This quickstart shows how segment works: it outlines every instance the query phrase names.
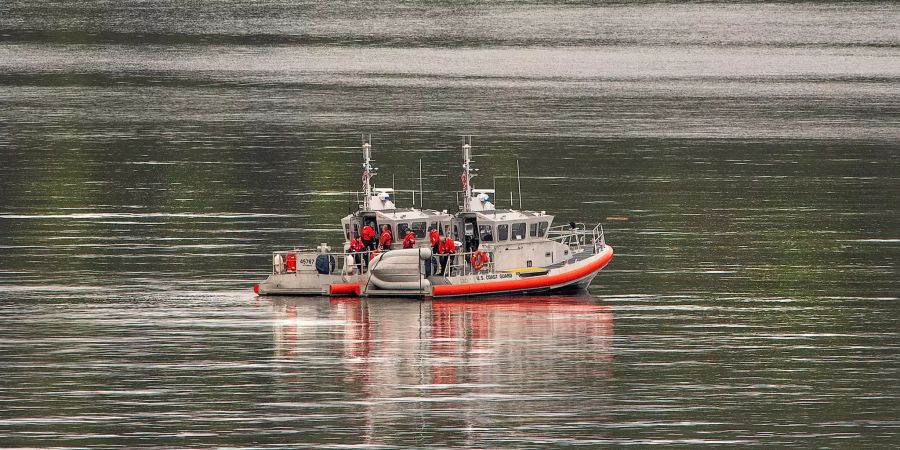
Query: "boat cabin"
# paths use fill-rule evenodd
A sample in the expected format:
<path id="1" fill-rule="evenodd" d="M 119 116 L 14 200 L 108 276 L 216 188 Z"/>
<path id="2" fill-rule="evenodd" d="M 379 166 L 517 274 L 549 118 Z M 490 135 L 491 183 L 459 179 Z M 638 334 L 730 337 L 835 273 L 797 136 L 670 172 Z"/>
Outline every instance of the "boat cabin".
<path id="1" fill-rule="evenodd" d="M 406 234 L 407 230 L 411 230 L 416 238 L 416 247 L 430 247 L 430 242 L 428 238 L 428 233 L 431 228 L 436 228 L 443 237 L 450 229 L 451 215 L 445 212 L 440 212 L 435 210 L 407 208 L 395 208 L 393 209 L 366 211 L 362 210 L 345 217 L 341 221 L 345 239 L 345 244 L 349 244 L 349 240 L 359 235 L 362 228 L 367 224 L 371 225 L 376 231 L 376 236 L 380 235 L 382 225 L 387 225 L 393 236 L 392 248 L 398 249 L 403 247 L 403 239 Z"/>
<path id="2" fill-rule="evenodd" d="M 532 242 L 547 239 L 547 234 L 554 217 L 543 212 L 506 210 L 489 210 L 491 211 L 461 212 L 456 215 L 453 222 L 453 235 L 464 244 L 465 251 L 473 251 L 483 246 L 490 246 L 499 244 Z"/>
<path id="3" fill-rule="evenodd" d="M 498 271 L 545 267 L 569 258 L 569 248 L 548 236 L 554 217 L 543 212 L 508 210 L 497 210 L 457 213 L 452 223 L 456 238 L 464 243 L 462 251 L 467 252 L 479 250 L 491 253 L 494 263 L 494 269 Z"/>

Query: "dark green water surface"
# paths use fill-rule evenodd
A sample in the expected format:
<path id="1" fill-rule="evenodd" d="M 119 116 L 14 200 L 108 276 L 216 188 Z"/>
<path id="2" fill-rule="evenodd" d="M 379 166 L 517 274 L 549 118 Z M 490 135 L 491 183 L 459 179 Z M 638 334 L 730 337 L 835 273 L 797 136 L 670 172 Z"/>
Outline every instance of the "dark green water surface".
<path id="1" fill-rule="evenodd" d="M 895 447 L 900 444 L 900 62 L 900 10 L 895 3 L 560 3 L 148 1 L 22 1 L 0 2 L 0 447 L 549 447 L 672 444 L 703 446 Z M 454 210 L 458 183 L 460 134 L 473 134 L 480 187 L 497 187 L 497 205 L 507 207 L 519 159 L 525 208 L 556 213 L 558 222 L 602 222 L 617 256 L 587 292 L 576 296 L 421 302 L 398 299 L 254 298 L 249 287 L 266 276 L 272 249 L 339 241 L 338 219 L 348 212 L 347 191 L 359 189 L 360 134 L 372 132 L 379 184 L 415 190 L 422 159 L 426 207 Z M 398 194 L 397 204 L 409 206 L 410 194 Z"/>

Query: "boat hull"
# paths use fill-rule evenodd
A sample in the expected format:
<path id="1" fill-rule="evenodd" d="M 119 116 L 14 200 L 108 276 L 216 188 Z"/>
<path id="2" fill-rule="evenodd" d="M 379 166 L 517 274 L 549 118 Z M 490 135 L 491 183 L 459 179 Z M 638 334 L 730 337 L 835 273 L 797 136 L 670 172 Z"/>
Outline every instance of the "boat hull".
<path id="1" fill-rule="evenodd" d="M 537 276 L 508 272 L 477 274 L 460 276 L 423 278 L 420 283 L 415 283 L 417 288 L 399 289 L 393 284 L 387 285 L 370 275 L 322 274 L 312 273 L 271 274 L 265 282 L 255 286 L 254 291 L 259 295 L 359 296 L 365 297 L 388 296 L 432 297 L 436 298 L 502 295 L 527 295 L 552 292 L 576 291 L 586 289 L 599 272 L 610 262 L 614 254 L 612 247 L 605 245 L 602 250 L 582 260 L 550 270 L 545 274 Z"/>
<path id="2" fill-rule="evenodd" d="M 603 250 L 582 261 L 553 270 L 545 275 L 524 278 L 517 274 L 495 281 L 489 281 L 485 279 L 491 275 L 479 275 L 464 277 L 448 277 L 449 284 L 435 285 L 432 289 L 432 297 L 462 297 L 467 296 L 525 294 L 542 293 L 572 289 L 576 290 L 586 288 L 603 267 L 607 265 L 612 258 L 614 253 L 612 247 L 606 245 Z"/>
<path id="3" fill-rule="evenodd" d="M 350 280 L 347 276 L 335 274 L 301 273 L 285 273 L 283 274 L 271 274 L 264 282 L 254 286 L 254 291 L 259 295 L 312 295 L 317 296 L 330 294 L 330 285 L 336 285 L 345 284 L 349 282 L 358 282 L 358 280 Z"/>

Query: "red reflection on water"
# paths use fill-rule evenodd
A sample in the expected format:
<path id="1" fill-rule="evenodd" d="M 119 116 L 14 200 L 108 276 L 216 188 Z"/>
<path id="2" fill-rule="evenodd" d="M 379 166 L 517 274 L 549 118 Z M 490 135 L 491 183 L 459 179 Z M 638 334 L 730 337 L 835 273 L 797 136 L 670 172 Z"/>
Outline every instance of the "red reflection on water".
<path id="1" fill-rule="evenodd" d="M 484 300 L 437 300 L 429 302 L 380 299 L 332 299 L 326 303 L 310 299 L 281 300 L 274 303 L 281 317 L 276 323 L 276 352 L 280 357 L 301 359 L 304 354 L 330 354 L 343 360 L 347 381 L 359 387 L 382 384 L 447 385 L 493 382 L 496 374 L 540 373 L 561 365 L 587 376 L 604 378 L 610 376 L 609 365 L 585 364 L 612 360 L 613 314 L 608 306 L 597 304 L 593 297 L 543 296 L 499 298 Z"/>
<path id="2" fill-rule="evenodd" d="M 557 341 L 560 346 L 580 346 L 581 352 L 567 352 L 571 364 L 576 365 L 579 360 L 612 360 L 613 314 L 608 306 L 596 304 L 592 297 L 583 298 L 564 296 L 525 297 L 518 297 L 483 300 L 435 300 L 432 304 L 432 329 L 431 352 L 437 357 L 431 371 L 433 384 L 457 384 L 464 381 L 457 376 L 460 365 L 453 360 L 456 355 L 468 353 L 470 366 L 473 359 L 489 360 L 508 356 L 509 363 L 516 363 L 515 351 L 500 352 L 491 350 L 496 347 L 517 347 L 526 351 L 520 357 L 528 357 L 528 353 L 559 358 L 559 355 L 545 355 L 557 349 L 552 345 L 528 345 L 529 341 Z M 476 364 L 475 371 L 482 371 L 492 365 Z M 593 375 L 608 376 L 608 370 Z"/>
<path id="3" fill-rule="evenodd" d="M 380 444 L 383 431 L 396 428 L 396 417 L 425 417 L 431 412 L 452 408 L 472 429 L 485 426 L 491 416 L 514 416 L 525 401 L 554 402 L 552 392 L 566 393 L 571 387 L 608 379 L 612 374 L 613 314 L 608 306 L 597 304 L 595 298 L 546 296 L 464 300 L 416 301 L 393 299 L 275 300 L 275 351 L 280 360 L 280 380 L 303 397 L 310 388 L 337 391 L 360 404 L 361 417 L 351 425 L 362 431 L 361 444 Z"/>
<path id="4" fill-rule="evenodd" d="M 330 303 L 333 311 L 340 317 L 346 321 L 344 328 L 345 355 L 356 358 L 363 358 L 367 357 L 372 353 L 373 337 L 372 323 L 369 319 L 369 309 L 364 307 L 362 301 L 358 299 L 331 299 Z"/>

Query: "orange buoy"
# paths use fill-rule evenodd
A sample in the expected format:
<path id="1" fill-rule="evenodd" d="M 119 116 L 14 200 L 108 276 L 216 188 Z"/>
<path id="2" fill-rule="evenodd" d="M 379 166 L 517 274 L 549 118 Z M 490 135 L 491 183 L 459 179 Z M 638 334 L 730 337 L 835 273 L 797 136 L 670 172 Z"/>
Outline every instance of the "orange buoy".
<path id="1" fill-rule="evenodd" d="M 329 295 L 334 296 L 341 296 L 345 295 L 360 296 L 361 292 L 361 286 L 357 283 L 346 283 L 344 284 L 331 284 L 329 287 Z"/>

